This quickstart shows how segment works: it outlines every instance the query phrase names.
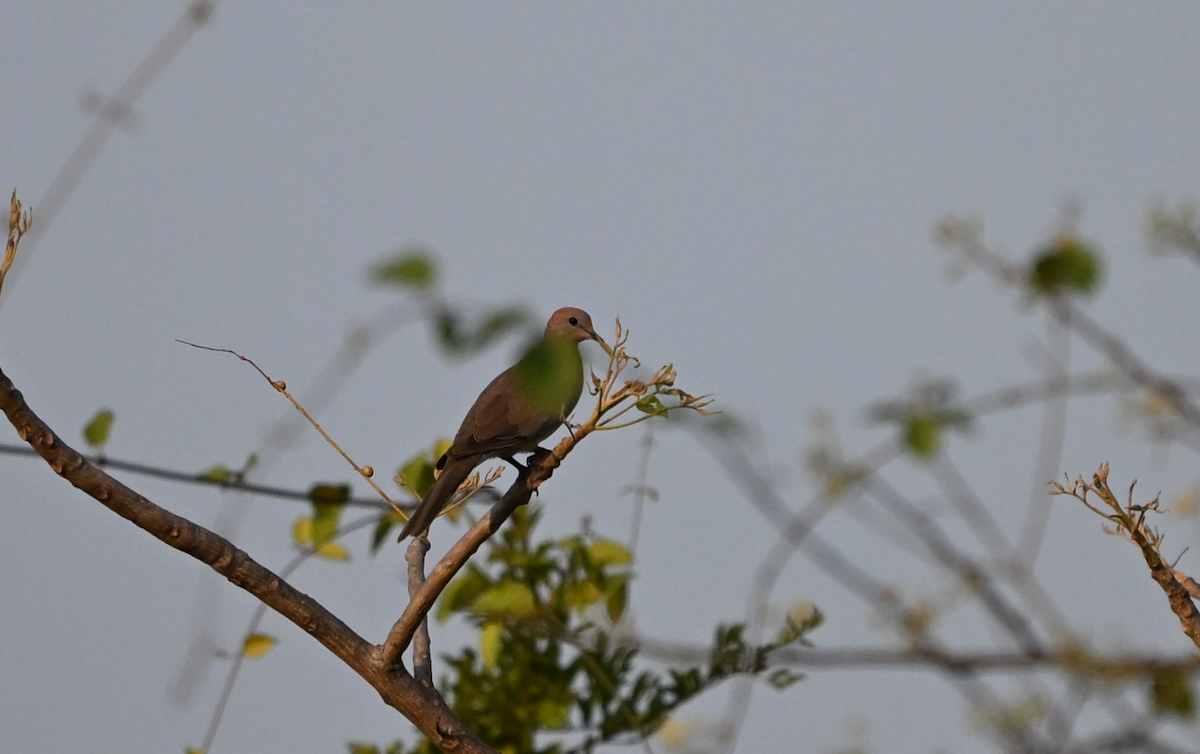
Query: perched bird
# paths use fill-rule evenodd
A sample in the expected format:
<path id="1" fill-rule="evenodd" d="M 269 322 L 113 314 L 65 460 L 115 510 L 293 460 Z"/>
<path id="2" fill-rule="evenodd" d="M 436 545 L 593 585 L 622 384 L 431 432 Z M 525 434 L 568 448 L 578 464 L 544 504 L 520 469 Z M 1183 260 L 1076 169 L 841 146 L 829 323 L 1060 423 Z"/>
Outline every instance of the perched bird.
<path id="1" fill-rule="evenodd" d="M 570 307 L 557 310 L 548 321 L 542 339 L 523 355 L 520 361 L 500 374 L 484 389 L 466 415 L 450 447 L 436 464 L 441 474 L 402 530 L 399 539 L 424 531 L 450 501 L 461 484 L 481 462 L 491 458 L 501 458 L 520 468 L 513 455 L 532 452 L 559 427 L 576 406 L 583 387 L 583 366 L 578 344 L 585 340 L 594 340 L 610 353 L 610 348 L 594 330 L 589 314 L 579 309 Z"/>

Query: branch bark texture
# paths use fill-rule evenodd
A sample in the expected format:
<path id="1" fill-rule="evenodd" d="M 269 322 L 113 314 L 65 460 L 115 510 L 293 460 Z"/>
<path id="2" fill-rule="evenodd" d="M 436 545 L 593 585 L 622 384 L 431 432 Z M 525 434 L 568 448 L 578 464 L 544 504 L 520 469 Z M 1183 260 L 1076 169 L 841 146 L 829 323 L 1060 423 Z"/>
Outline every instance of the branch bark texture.
<path id="1" fill-rule="evenodd" d="M 301 592 L 221 536 L 154 503 L 96 467 L 66 443 L 34 413 L 12 381 L 0 369 L 0 408 L 20 435 L 60 476 L 101 504 L 168 545 L 203 562 L 301 628 L 337 656 L 379 692 L 384 702 L 400 712 L 445 752 L 493 752 L 456 718 L 433 688 L 422 687 L 399 662 L 382 662 L 382 649 L 366 641 L 314 599 Z"/>

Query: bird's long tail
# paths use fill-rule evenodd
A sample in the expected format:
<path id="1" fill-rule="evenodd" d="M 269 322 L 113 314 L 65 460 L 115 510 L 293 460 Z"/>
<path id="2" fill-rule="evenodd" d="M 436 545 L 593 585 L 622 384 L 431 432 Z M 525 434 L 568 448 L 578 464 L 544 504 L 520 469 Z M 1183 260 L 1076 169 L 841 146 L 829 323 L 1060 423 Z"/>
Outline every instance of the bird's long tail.
<path id="1" fill-rule="evenodd" d="M 408 536 L 425 531 L 451 500 L 459 487 L 482 460 L 475 456 L 461 456 L 459 457 L 445 457 L 445 463 L 438 478 L 424 500 L 419 505 L 400 533 L 398 541 L 402 541 Z"/>

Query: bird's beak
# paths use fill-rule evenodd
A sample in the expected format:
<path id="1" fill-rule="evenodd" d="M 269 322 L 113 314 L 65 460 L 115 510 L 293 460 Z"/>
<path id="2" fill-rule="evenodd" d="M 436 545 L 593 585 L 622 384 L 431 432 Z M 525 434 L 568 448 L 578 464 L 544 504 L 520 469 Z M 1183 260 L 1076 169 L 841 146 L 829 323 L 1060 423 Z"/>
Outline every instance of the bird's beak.
<path id="1" fill-rule="evenodd" d="M 593 340 L 599 344 L 610 358 L 613 356 L 613 349 L 593 330 L 588 330 L 589 334 L 592 340 Z"/>

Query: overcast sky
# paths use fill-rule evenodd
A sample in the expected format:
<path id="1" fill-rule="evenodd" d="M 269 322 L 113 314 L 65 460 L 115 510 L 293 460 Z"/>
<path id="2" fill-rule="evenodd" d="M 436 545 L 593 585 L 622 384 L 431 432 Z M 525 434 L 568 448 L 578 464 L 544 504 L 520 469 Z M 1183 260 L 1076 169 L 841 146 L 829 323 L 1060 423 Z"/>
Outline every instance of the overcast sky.
<path id="1" fill-rule="evenodd" d="M 932 375 L 953 377 L 968 395 L 1038 376 L 1045 332 L 1042 317 L 978 273 L 954 281 L 930 231 L 948 212 L 980 217 L 996 246 L 1022 259 L 1052 234 L 1065 207 L 1081 207 L 1080 230 L 1104 248 L 1107 283 L 1088 309 L 1165 372 L 1195 374 L 1196 266 L 1146 255 L 1144 220 L 1152 201 L 1200 194 L 1200 6 L 1189 2 L 868 2 L 506 4 L 242 2 L 224 2 L 137 104 L 9 283 L 0 312 L 0 362 L 37 411 L 69 441 L 100 406 L 117 412 L 110 455 L 188 471 L 241 462 L 288 406 L 237 360 L 177 345 L 176 338 L 239 350 L 298 391 L 311 384 L 348 329 L 392 305 L 396 295 L 367 286 L 368 266 L 399 246 L 425 245 L 439 256 L 446 295 L 477 305 L 523 303 L 540 319 L 562 305 L 586 308 L 605 335 L 616 317 L 634 331 L 629 348 L 650 366 L 675 363 L 684 389 L 710 394 L 751 429 L 763 463 L 798 507 L 812 496 L 802 462 L 817 410 L 828 411 L 852 454 L 888 436 L 866 422 L 866 407 Z M 0 751 L 175 751 L 200 744 L 226 666 L 212 664 L 185 704 L 167 699 L 189 645 L 195 601 L 213 577 L 64 484 L 40 462 L 0 455 Z M 112 1 L 0 3 L 0 185 L 35 207 L 92 121 L 87 103 L 111 93 L 175 22 L 183 6 Z M 654 636 L 705 643 L 716 622 L 742 619 L 745 593 L 773 532 L 692 436 L 658 432 L 649 477 L 662 495 L 643 520 L 633 606 L 641 629 Z M 782 694 L 760 688 L 738 751 L 829 751 L 855 743 L 879 752 L 986 751 L 961 701 L 940 680 L 913 673 L 818 673 Z M 263 628 L 283 643 L 244 671 L 213 752 L 341 751 L 346 740 L 386 741 L 413 733 L 367 686 L 293 626 L 271 615 Z M 469 362 L 442 357 L 422 327 L 408 327 L 380 344 L 320 419 L 360 462 L 389 470 L 437 437 L 452 434 L 474 396 L 516 353 L 515 336 Z M 1107 647 L 1185 652 L 1187 643 L 1130 546 L 1102 535 L 1094 516 L 1059 503 L 1038 569 L 1083 634 Z M 574 531 L 586 514 L 606 536 L 627 538 L 641 434 L 636 430 L 590 438 L 544 489 L 547 534 Z M 1060 472 L 1089 474 L 1101 460 L 1167 497 L 1195 484 L 1194 458 L 1149 445 L 1109 401 L 1089 400 L 1073 413 Z M 1030 409 L 982 424 L 950 449 L 1000 520 L 1018 521 L 1029 499 L 1039 413 Z M 399 547 L 370 558 L 359 535 L 352 563 L 307 565 L 294 580 L 368 639 L 380 641 L 403 604 Z M 272 568 L 290 558 L 289 532 L 302 507 L 129 477 L 152 500 L 208 525 L 240 509 L 237 543 Z M 776 588 L 776 602 L 814 601 L 830 616 L 820 646 L 883 644 L 889 636 L 863 607 L 798 558 Z M 259 481 L 302 489 L 317 480 L 349 481 L 348 468 L 311 436 L 273 464 Z M 906 583 L 911 560 L 835 515 L 827 536 L 880 576 Z M 224 586 L 215 619 L 218 641 L 235 648 L 254 601 Z M 683 712 L 697 726 L 724 711 L 720 692 Z M 1168 542 L 1176 554 L 1197 537 L 1195 525 L 1176 518 Z M 434 627 L 435 652 L 451 650 L 457 633 Z M 1077 346 L 1074 365 L 1094 369 L 1101 361 Z"/>

